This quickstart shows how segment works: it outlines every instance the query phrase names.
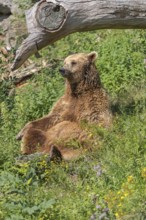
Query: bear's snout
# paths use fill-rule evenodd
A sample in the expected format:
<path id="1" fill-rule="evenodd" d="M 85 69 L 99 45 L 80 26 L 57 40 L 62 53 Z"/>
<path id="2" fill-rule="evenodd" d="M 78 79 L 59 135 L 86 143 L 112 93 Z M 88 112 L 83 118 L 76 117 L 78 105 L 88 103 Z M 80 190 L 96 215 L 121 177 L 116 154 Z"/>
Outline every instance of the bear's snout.
<path id="1" fill-rule="evenodd" d="M 68 72 L 66 71 L 64 67 L 63 67 L 59 69 L 60 72 L 63 77 L 67 77 L 68 76 Z"/>
<path id="2" fill-rule="evenodd" d="M 65 73 L 65 69 L 64 68 L 60 68 L 59 70 L 61 74 L 64 74 Z"/>

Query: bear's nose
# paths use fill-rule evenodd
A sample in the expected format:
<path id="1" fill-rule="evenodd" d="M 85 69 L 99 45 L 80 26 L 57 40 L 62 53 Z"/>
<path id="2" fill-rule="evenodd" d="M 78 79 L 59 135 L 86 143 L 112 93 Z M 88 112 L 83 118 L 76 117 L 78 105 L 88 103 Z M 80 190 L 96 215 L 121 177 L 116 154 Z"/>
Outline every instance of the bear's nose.
<path id="1" fill-rule="evenodd" d="M 66 74 L 65 73 L 65 69 L 64 68 L 60 68 L 59 70 L 62 75 Z"/>

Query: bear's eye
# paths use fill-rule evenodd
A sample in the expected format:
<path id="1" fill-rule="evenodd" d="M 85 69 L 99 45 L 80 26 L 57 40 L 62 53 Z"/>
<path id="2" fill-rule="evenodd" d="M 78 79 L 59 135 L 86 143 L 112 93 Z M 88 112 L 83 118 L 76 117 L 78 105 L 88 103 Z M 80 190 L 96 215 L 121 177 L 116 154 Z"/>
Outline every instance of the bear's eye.
<path id="1" fill-rule="evenodd" d="M 72 65 L 76 65 L 78 63 L 76 61 L 72 61 L 71 63 Z"/>

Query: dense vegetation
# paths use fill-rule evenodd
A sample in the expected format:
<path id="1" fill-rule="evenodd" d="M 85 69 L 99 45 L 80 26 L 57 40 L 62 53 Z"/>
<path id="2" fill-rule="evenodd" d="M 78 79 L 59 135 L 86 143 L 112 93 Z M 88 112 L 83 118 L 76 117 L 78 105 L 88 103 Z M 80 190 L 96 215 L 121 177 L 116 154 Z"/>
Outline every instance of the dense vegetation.
<path id="1" fill-rule="evenodd" d="M 42 60 L 48 63 L 50 67 L 43 67 L 39 74 L 34 76 L 26 85 L 15 89 L 15 93 L 9 95 L 10 88 L 14 88 L 13 82 L 6 80 L 0 83 L 0 166 L 1 170 L 0 183 L 0 219 L 4 220 L 73 220 L 77 219 L 81 220 L 92 219 L 90 220 L 103 219 L 137 219 L 141 220 L 146 218 L 146 141 L 146 92 L 145 88 L 146 80 L 146 67 L 144 61 L 146 57 L 146 32 L 142 30 L 133 30 L 117 31 L 106 30 L 87 33 L 77 33 L 69 36 L 42 50 Z M 93 147 L 93 151 L 75 161 L 67 162 L 63 162 L 59 164 L 47 162 L 45 158 L 28 162 L 18 164 L 15 159 L 20 155 L 20 143 L 15 140 L 15 136 L 25 123 L 31 120 L 36 119 L 48 113 L 55 101 L 63 94 L 64 88 L 64 81 L 59 74 L 58 70 L 61 66 L 64 58 L 71 53 L 81 52 L 97 51 L 99 56 L 96 63 L 101 75 L 101 79 L 111 98 L 114 120 L 112 129 L 108 131 L 99 129 L 98 127 L 91 127 L 91 134 L 100 137 L 100 143 L 96 143 Z M 5 70 L 4 60 L 0 62 L 1 67 L 0 74 L 2 74 Z M 33 62 L 42 62 L 33 58 Z M 100 148 L 96 148 L 100 144 Z"/>

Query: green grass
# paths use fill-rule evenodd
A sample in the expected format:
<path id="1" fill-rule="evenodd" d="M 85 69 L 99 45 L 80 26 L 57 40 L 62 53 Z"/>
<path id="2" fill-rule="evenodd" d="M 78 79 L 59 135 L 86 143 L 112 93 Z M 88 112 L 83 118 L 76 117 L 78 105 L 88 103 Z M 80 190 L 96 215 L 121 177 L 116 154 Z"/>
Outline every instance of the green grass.
<path id="1" fill-rule="evenodd" d="M 42 67 L 40 74 L 33 77 L 25 87 L 17 88 L 14 96 L 8 96 L 10 88 L 14 87 L 13 82 L 0 82 L 0 165 L 1 169 L 0 184 L 0 219 L 5 220 L 73 220 L 77 219 L 82 220 L 90 220 L 103 219 L 102 216 L 106 216 L 106 219 L 137 219 L 142 220 L 146 218 L 146 212 L 145 208 L 146 198 L 146 102 L 146 92 L 145 88 L 146 80 L 146 68 L 144 64 L 144 59 L 146 55 L 146 32 L 141 30 L 135 30 L 117 31 L 106 30 L 86 33 L 77 33 L 69 36 L 42 50 L 41 53 L 44 60 L 51 64 L 50 68 Z M 58 69 L 62 64 L 64 58 L 73 52 L 90 52 L 97 51 L 99 56 L 96 63 L 101 74 L 101 78 L 104 86 L 109 93 L 112 103 L 112 109 L 114 113 L 114 121 L 111 130 L 107 131 L 95 127 L 91 129 L 95 136 L 101 136 L 100 149 L 97 149 L 97 143 L 94 144 L 93 151 L 75 161 L 65 162 L 58 164 L 46 162 L 45 158 L 21 164 L 16 164 L 15 159 L 19 154 L 20 147 L 20 143 L 15 140 L 15 136 L 23 125 L 27 122 L 38 118 L 48 113 L 52 106 L 63 93 L 64 89 L 64 81 L 58 73 Z M 33 61 L 41 64 L 41 60 L 37 60 L 33 57 Z M 1 60 L 2 67 L 0 73 L 4 71 L 4 64 Z"/>

